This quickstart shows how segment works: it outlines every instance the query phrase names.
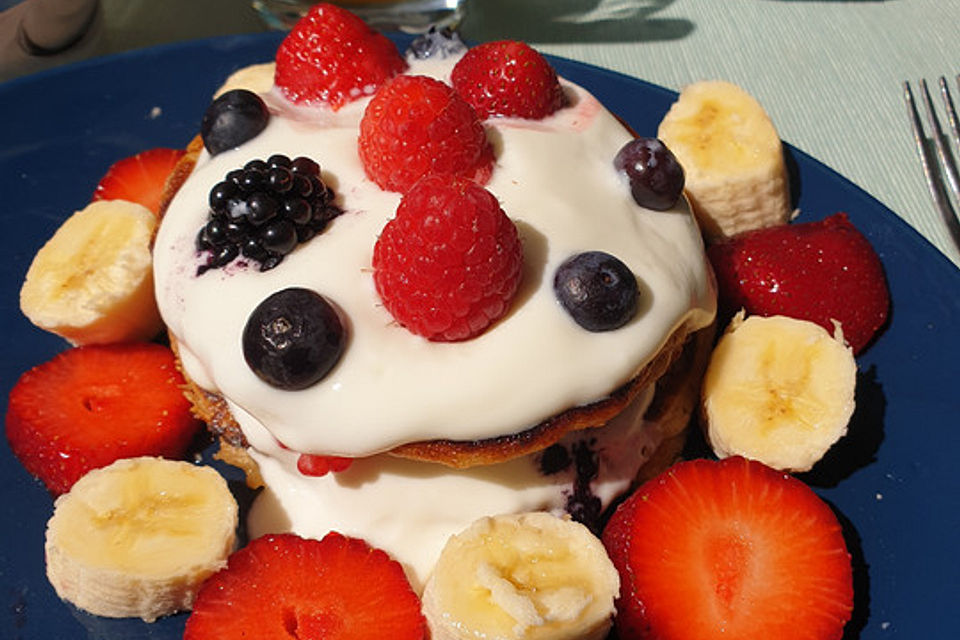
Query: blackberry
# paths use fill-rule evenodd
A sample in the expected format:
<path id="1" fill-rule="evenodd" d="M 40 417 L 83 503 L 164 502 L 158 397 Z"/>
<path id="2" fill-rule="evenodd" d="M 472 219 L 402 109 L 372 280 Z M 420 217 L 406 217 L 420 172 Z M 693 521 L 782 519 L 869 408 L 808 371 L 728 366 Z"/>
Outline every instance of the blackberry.
<path id="1" fill-rule="evenodd" d="M 258 263 L 261 271 L 272 269 L 300 244 L 309 240 L 322 231 L 341 211 L 333 202 L 335 194 L 322 180 L 320 166 L 310 158 L 300 157 L 293 159 L 277 153 L 266 160 L 253 159 L 241 168 L 231 171 L 211 189 L 209 196 L 209 218 L 197 237 L 197 250 L 206 254 L 205 262 L 198 268 L 198 276 L 210 269 L 222 267 L 242 255 L 247 260 Z"/>

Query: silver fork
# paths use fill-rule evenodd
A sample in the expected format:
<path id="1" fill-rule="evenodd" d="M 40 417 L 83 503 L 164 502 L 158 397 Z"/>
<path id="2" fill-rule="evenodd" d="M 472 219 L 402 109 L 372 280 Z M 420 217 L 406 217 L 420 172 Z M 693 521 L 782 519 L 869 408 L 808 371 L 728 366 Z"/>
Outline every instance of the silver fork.
<path id="1" fill-rule="evenodd" d="M 913 131 L 919 157 L 932 198 L 955 241 L 960 245 L 960 219 L 956 210 L 960 203 L 960 184 L 955 153 L 960 154 L 960 123 L 946 79 L 941 76 L 938 83 L 943 104 L 950 130 L 950 137 L 955 151 L 949 148 L 925 80 L 921 79 L 919 85 L 929 130 L 925 134 L 909 82 L 903 82 L 903 93 Z M 931 138 L 936 154 L 936 160 L 930 146 Z M 960 74 L 955 79 L 960 89 Z"/>

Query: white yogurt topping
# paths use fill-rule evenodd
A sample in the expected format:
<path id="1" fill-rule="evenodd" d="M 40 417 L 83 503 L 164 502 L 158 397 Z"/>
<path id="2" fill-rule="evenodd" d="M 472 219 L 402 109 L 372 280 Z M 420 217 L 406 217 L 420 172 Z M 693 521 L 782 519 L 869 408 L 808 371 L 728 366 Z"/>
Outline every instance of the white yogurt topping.
<path id="1" fill-rule="evenodd" d="M 564 515 L 575 477 L 573 466 L 551 475 L 541 474 L 538 453 L 502 463 L 463 470 L 450 469 L 440 465 L 401 459 L 387 454 L 356 460 L 346 471 L 321 477 L 305 477 L 296 471 L 296 455 L 254 435 L 255 444 L 251 450 L 267 486 L 255 502 L 247 524 L 251 538 L 268 533 L 293 532 L 304 537 L 321 538 L 331 530 L 365 539 L 369 544 L 387 551 L 402 564 L 416 591 L 421 591 L 448 538 L 484 516 L 544 510 Z M 657 425 L 642 421 L 652 393 L 644 393 L 605 427 L 570 434 L 558 443 L 570 451 L 577 442 L 588 441 L 597 458 L 599 473 L 589 488 L 605 508 L 628 487 L 642 465 L 657 448 L 663 436 Z"/>
<path id="2" fill-rule="evenodd" d="M 355 457 L 370 456 L 407 442 L 440 438 L 473 440 L 520 432 L 563 410 L 601 398 L 633 376 L 655 354 L 673 330 L 686 322 L 697 328 L 711 322 L 715 308 L 714 293 L 697 226 L 685 202 L 664 213 L 638 207 L 611 162 L 632 135 L 583 88 L 564 83 L 572 105 L 539 123 L 496 118 L 484 122 L 497 158 L 489 189 L 516 224 L 523 242 L 525 266 L 521 288 L 509 314 L 480 337 L 460 343 L 432 343 L 407 331 L 382 307 L 374 288 L 370 264 L 377 235 L 396 209 L 400 194 L 381 191 L 365 174 L 356 152 L 357 127 L 369 98 L 350 104 L 335 113 L 291 108 L 276 94 L 265 95 L 273 115 L 265 131 L 240 147 L 211 158 L 205 151 L 165 215 L 154 249 L 156 290 L 162 316 L 178 343 L 186 373 L 199 385 L 223 395 L 251 443 L 264 431 L 295 451 Z M 309 156 L 318 161 L 344 212 L 324 233 L 297 248 L 276 268 L 267 272 L 235 264 L 196 276 L 195 236 L 206 221 L 208 192 L 230 170 L 277 153 Z M 350 334 L 342 359 L 327 377 L 306 391 L 280 391 L 261 381 L 244 362 L 240 337 L 250 312 L 268 295 L 293 285 L 313 289 L 338 305 Z M 573 253 L 599 249 L 619 257 L 636 274 L 642 295 L 637 316 L 621 329 L 601 334 L 584 331 L 563 311 L 552 291 L 555 268 Z M 409 463 L 377 459 L 376 472 L 369 461 L 356 462 L 349 475 L 335 478 L 341 484 L 367 473 L 378 478 Z M 447 80 L 454 59 L 441 64 L 413 62 L 409 73 L 426 73 Z M 255 455 L 269 483 L 280 475 L 271 472 L 275 452 L 268 448 Z M 414 475 L 443 474 L 419 469 Z"/>

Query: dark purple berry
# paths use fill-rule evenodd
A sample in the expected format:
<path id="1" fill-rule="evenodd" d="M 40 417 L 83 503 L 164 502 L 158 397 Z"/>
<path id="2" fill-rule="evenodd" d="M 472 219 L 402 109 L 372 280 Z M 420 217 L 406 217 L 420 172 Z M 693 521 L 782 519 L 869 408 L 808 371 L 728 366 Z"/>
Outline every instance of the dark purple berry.
<path id="1" fill-rule="evenodd" d="M 342 356 L 346 342 L 346 332 L 336 309 L 324 297 L 313 291 L 301 288 L 288 288 L 273 294 L 260 303 L 249 317 L 242 335 L 242 346 L 245 360 L 253 372 L 267 384 L 283 390 L 301 390 L 314 385 L 330 372 Z"/>
<path id="2" fill-rule="evenodd" d="M 227 242 L 227 229 L 228 223 L 220 219 L 211 219 L 204 228 L 203 234 L 204 240 L 212 246 L 220 246 Z"/>
<path id="3" fill-rule="evenodd" d="M 225 214 L 228 202 L 238 194 L 239 190 L 236 184 L 225 180 L 214 186 L 209 195 L 209 206 L 215 213 Z"/>
<path id="4" fill-rule="evenodd" d="M 289 169 L 291 165 L 291 161 L 289 157 L 285 155 L 281 154 L 274 154 L 267 159 L 266 163 L 270 168 L 274 168 L 281 167 Z"/>
<path id="5" fill-rule="evenodd" d="M 256 192 L 249 196 L 247 200 L 247 219 L 252 225 L 259 226 L 274 218 L 277 214 L 281 204 L 273 197 L 267 193 L 263 192 Z"/>
<path id="6" fill-rule="evenodd" d="M 200 129 L 204 145 L 211 155 L 216 155 L 226 150 L 237 147 L 258 135 L 266 126 L 270 117 L 266 105 L 258 95 L 245 89 L 235 89 L 222 94 L 210 104 L 203 116 Z"/>
<path id="7" fill-rule="evenodd" d="M 270 189 L 277 193 L 285 193 L 293 187 L 293 174 L 287 167 L 271 167 L 267 173 L 267 184 Z"/>
<path id="8" fill-rule="evenodd" d="M 274 268 L 300 243 L 309 241 L 342 211 L 333 203 L 336 194 L 321 179 L 319 165 L 308 157 L 299 157 L 293 160 L 282 154 L 275 154 L 266 160 L 252 159 L 243 168 L 230 171 L 224 180 L 214 186 L 209 195 L 210 211 L 207 223 L 199 232 L 196 242 L 197 250 L 208 252 L 205 264 L 198 270 L 198 274 L 225 264 L 226 257 L 240 255 L 259 264 L 261 272 Z M 221 249 L 232 246 L 229 253 Z"/>
<path id="9" fill-rule="evenodd" d="M 617 258 L 604 252 L 592 251 L 574 255 L 561 264 L 554 277 L 554 291 L 561 305 L 580 326 L 591 332 L 600 332 L 614 330 L 624 325 L 635 315 L 639 296 L 639 290 L 636 278 L 627 266 Z"/>
<path id="10" fill-rule="evenodd" d="M 283 215 L 296 224 L 301 225 L 307 224 L 311 220 L 313 212 L 310 204 L 305 198 L 287 198 L 283 204 Z"/>
<path id="11" fill-rule="evenodd" d="M 446 27 L 439 30 L 435 26 L 431 26 L 429 30 L 412 41 L 407 51 L 418 59 L 426 59 L 430 58 L 445 59 L 453 55 L 458 54 L 466 50 L 466 46 L 460 38 L 456 30 Z"/>
<path id="12" fill-rule="evenodd" d="M 295 248 L 297 241 L 296 228 L 292 223 L 286 220 L 276 220 L 265 225 L 262 229 L 259 235 L 260 243 L 269 253 L 282 255 L 287 255 Z"/>
<path id="13" fill-rule="evenodd" d="M 320 175 L 320 165 L 309 157 L 301 156 L 296 158 L 291 162 L 290 167 L 291 171 L 296 174 L 307 175 Z"/>
<path id="14" fill-rule="evenodd" d="M 614 160 L 615 169 L 627 176 L 634 201 L 641 206 L 656 210 L 666 210 L 672 208 L 679 199 L 684 187 L 684 171 L 674 155 L 660 139 L 640 137 L 633 140 L 620 149 Z"/>

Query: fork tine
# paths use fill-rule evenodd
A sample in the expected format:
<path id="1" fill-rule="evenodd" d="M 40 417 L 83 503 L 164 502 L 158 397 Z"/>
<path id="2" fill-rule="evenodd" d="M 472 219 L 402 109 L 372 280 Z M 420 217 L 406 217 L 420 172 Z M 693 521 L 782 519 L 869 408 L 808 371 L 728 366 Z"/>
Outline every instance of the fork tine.
<path id="1" fill-rule="evenodd" d="M 957 152 L 960 153 L 960 125 L 954 103 L 946 80 L 942 75 L 939 80 L 939 85 L 942 98 L 949 123 L 952 141 Z M 958 87 L 960 87 L 960 76 L 957 76 Z"/>
<path id="2" fill-rule="evenodd" d="M 923 85 L 925 104 L 928 114 L 928 119 L 931 123 L 931 127 L 936 134 L 934 140 L 941 164 L 955 198 L 955 202 L 960 202 L 960 179 L 953 153 L 945 145 L 946 138 L 939 126 L 934 109 L 924 81 Z M 939 84 L 941 95 L 947 115 L 955 146 L 958 146 L 957 115 L 945 78 L 942 75 L 939 79 Z"/>
<path id="3" fill-rule="evenodd" d="M 909 82 L 903 82 L 904 96 L 920 161 L 932 199 L 945 220 L 956 220 L 956 215 L 950 203 L 934 168 L 929 148 L 925 141 L 923 128 Z M 921 79 L 921 86 L 926 85 Z"/>

